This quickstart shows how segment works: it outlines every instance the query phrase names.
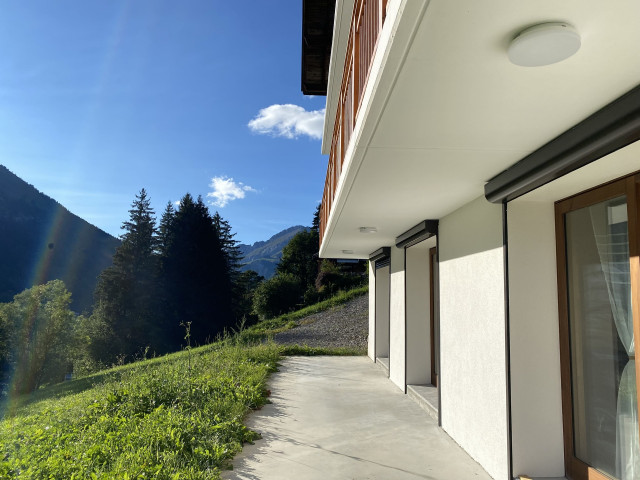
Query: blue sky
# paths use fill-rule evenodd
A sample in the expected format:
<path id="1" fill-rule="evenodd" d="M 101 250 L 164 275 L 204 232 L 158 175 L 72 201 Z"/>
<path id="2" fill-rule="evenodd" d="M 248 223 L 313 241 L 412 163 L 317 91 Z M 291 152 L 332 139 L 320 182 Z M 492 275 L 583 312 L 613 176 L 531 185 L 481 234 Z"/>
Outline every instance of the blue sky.
<path id="1" fill-rule="evenodd" d="M 86 220 L 113 235 L 119 235 L 134 196 L 144 186 L 159 217 L 168 201 L 175 202 L 187 192 L 201 196 L 231 224 L 238 240 L 246 244 L 265 239 L 287 227 L 298 224 L 310 225 L 315 207 L 321 198 L 327 159 L 319 151 L 325 97 L 306 97 L 300 92 L 301 0 L 98 0 L 94 1 L 74 0 L 3 1 L 0 11 L 0 163 Z"/>

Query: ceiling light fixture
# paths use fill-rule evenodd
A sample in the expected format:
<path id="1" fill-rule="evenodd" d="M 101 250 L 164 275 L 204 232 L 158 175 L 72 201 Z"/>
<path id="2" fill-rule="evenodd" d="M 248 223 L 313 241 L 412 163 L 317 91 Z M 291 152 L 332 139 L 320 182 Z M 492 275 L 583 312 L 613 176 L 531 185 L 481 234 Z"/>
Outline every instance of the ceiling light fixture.
<path id="1" fill-rule="evenodd" d="M 580 35 L 571 25 L 561 22 L 552 22 L 535 25 L 522 31 L 511 41 L 508 50 L 508 57 L 513 64 L 526 67 L 543 66 L 548 65 L 562 61 L 574 55 L 579 49 L 581 45 Z"/>
<path id="2" fill-rule="evenodd" d="M 355 252 L 352 250 L 342 250 L 342 253 L 345 254 L 352 254 Z"/>
<path id="3" fill-rule="evenodd" d="M 377 233 L 377 228 L 375 227 L 368 227 L 362 226 L 364 227 L 359 227 L 360 234 L 361 233 L 366 234 L 370 234 Z"/>

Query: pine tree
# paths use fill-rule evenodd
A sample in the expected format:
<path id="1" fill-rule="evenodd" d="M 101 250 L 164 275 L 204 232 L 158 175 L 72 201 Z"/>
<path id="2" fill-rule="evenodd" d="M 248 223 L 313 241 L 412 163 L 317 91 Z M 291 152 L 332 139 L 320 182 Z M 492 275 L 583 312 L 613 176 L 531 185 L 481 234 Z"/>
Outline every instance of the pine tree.
<path id="1" fill-rule="evenodd" d="M 156 233 L 154 213 L 146 192 L 143 188 L 136 197 L 129 212 L 129 220 L 123 223 L 125 233 L 121 236 L 122 244 L 115 252 L 112 266 L 104 270 L 100 276 L 95 294 L 96 312 L 109 327 L 112 333 L 113 354 L 132 356 L 147 346 L 153 346 L 155 330 L 153 322 L 156 311 L 155 304 L 155 295 L 157 291 L 157 263 L 156 250 L 158 246 L 158 239 Z"/>
<path id="2" fill-rule="evenodd" d="M 238 241 L 234 239 L 236 233 L 232 233 L 230 224 L 220 216 L 219 212 L 216 211 L 212 217 L 212 221 L 220 239 L 223 251 L 226 257 L 229 272 L 233 280 L 237 277 L 243 264 L 242 265 L 243 256 L 238 245 Z"/>
<path id="3" fill-rule="evenodd" d="M 186 194 L 182 199 L 178 208 L 167 223 L 162 260 L 162 272 L 167 302 L 166 312 L 170 318 L 172 331 L 177 332 L 176 328 L 182 323 L 190 322 L 192 338 L 196 343 L 202 344 L 209 340 L 213 340 L 217 334 L 233 324 L 231 301 L 231 280 L 228 263 L 220 237 L 208 209 L 200 196 L 196 202 L 190 194 Z M 179 347 L 182 336 L 177 337 L 177 333 L 173 336 L 174 348 Z"/>
<path id="4" fill-rule="evenodd" d="M 235 235 L 232 231 L 229 222 L 223 219 L 217 210 L 212 217 L 213 223 L 221 242 L 222 248 L 226 261 L 227 269 L 232 287 L 232 308 L 235 319 L 239 321 L 248 313 L 244 299 L 246 295 L 246 286 L 241 280 L 241 271 L 243 255 L 238 245 L 238 241 L 234 239 Z"/>
<path id="5" fill-rule="evenodd" d="M 314 213 L 313 217 L 311 230 L 317 234 L 319 233 L 320 225 L 320 214 L 321 204 L 318 204 Z"/>
<path id="6" fill-rule="evenodd" d="M 164 255 L 168 237 L 173 219 L 175 215 L 175 209 L 172 203 L 169 201 L 162 215 L 158 228 L 158 253 L 162 256 Z"/>

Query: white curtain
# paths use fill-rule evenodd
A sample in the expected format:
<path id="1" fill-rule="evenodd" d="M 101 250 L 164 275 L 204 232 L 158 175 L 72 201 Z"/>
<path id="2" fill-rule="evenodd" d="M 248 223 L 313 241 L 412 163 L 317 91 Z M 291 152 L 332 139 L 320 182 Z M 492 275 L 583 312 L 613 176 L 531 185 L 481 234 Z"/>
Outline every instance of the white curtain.
<path id="1" fill-rule="evenodd" d="M 635 351 L 633 332 L 633 320 L 631 302 L 631 292 L 628 233 L 626 226 L 626 215 L 621 219 L 625 221 L 620 223 L 620 207 L 626 208 L 626 204 L 615 207 L 607 202 L 589 207 L 589 208 L 600 261 L 604 275 L 616 330 L 629 358 L 621 376 L 618 393 L 616 419 L 616 475 L 621 480 L 640 480 L 640 446 L 638 426 L 638 412 L 636 384 Z M 621 223 L 625 227 L 619 229 Z"/>

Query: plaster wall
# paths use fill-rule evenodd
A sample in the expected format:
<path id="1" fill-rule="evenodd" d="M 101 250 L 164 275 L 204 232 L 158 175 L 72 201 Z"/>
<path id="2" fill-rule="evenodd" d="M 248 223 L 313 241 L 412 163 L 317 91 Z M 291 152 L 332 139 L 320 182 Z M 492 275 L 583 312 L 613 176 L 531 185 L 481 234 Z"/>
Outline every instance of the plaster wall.
<path id="1" fill-rule="evenodd" d="M 502 231 L 502 206 L 491 204 L 480 197 L 440 220 L 439 231 L 440 344 L 441 351 L 439 384 L 441 391 L 441 408 L 442 428 L 496 479 L 508 478 L 509 473 L 505 352 L 505 311 L 504 254 Z"/>
<path id="2" fill-rule="evenodd" d="M 376 269 L 375 274 L 375 329 L 375 356 L 381 358 L 389 357 L 389 327 L 390 285 L 390 266 Z"/>
<path id="3" fill-rule="evenodd" d="M 368 331 L 368 355 L 371 360 L 375 361 L 375 333 L 376 335 L 375 324 L 376 298 L 375 294 L 376 290 L 375 264 L 372 262 L 368 262 L 368 278 L 369 282 L 368 305 L 369 324 Z"/>
<path id="4" fill-rule="evenodd" d="M 435 237 L 406 249 L 406 327 L 407 331 L 406 340 L 406 383 L 413 385 L 431 384 L 431 355 L 430 332 L 430 291 L 429 260 L 429 248 L 435 245 Z"/>
<path id="5" fill-rule="evenodd" d="M 510 332 L 512 436 L 513 475 L 526 474 L 536 477 L 563 477 L 564 470 L 563 440 L 557 298 L 557 277 L 556 268 L 554 206 L 552 202 L 526 202 L 517 200 L 508 204 L 507 218 L 508 240 Z"/>
<path id="6" fill-rule="evenodd" d="M 404 391 L 405 387 L 405 347 L 406 349 L 405 336 L 405 252 L 404 248 L 399 249 L 392 245 L 391 250 L 390 281 L 390 352 L 389 356 L 390 368 L 390 380 L 397 386 Z"/>

